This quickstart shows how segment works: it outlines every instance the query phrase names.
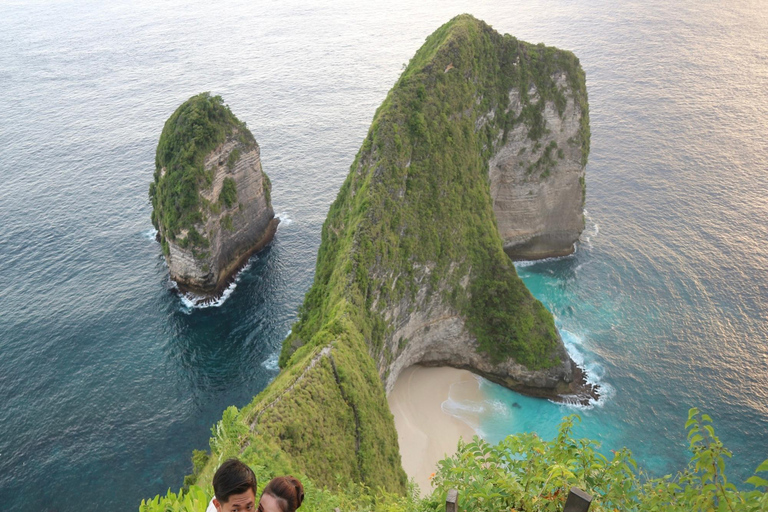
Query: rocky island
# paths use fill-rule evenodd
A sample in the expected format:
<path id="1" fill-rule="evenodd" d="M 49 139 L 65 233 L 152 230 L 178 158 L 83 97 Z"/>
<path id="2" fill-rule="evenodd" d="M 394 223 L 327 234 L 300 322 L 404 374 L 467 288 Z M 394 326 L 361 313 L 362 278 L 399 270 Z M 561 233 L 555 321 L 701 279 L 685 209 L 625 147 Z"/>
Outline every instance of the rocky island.
<path id="1" fill-rule="evenodd" d="M 157 147 L 154 181 L 150 185 L 149 196 L 153 206 L 152 217 L 170 271 L 170 275 L 182 291 L 189 291 L 204 298 L 219 295 L 234 274 L 252 254 L 264 247 L 273 238 L 278 221 L 275 217 L 270 200 L 271 185 L 261 166 L 259 146 L 244 122 L 238 120 L 220 97 L 202 93 L 184 102 L 166 122 Z"/>

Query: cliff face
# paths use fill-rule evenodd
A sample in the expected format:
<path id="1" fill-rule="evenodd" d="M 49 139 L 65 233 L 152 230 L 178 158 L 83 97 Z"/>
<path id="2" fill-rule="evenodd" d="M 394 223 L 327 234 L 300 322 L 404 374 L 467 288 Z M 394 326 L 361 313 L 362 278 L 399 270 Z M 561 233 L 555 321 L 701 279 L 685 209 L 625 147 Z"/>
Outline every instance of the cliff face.
<path id="1" fill-rule="evenodd" d="M 204 168 L 214 176 L 211 185 L 199 191 L 204 204 L 215 205 L 207 210 L 204 223 L 197 225 L 197 231 L 207 238 L 210 244 L 207 250 L 199 251 L 182 247 L 174 241 L 168 242 L 170 253 L 167 259 L 171 276 L 178 284 L 190 290 L 205 293 L 221 290 L 229 276 L 246 262 L 248 257 L 266 245 L 273 237 L 277 223 L 269 198 L 269 182 L 262 171 L 259 146 L 255 144 L 249 147 L 238 140 L 236 131 L 205 157 Z M 226 179 L 234 181 L 235 196 L 229 205 L 220 200 Z M 237 157 L 232 164 L 227 164 L 233 152 Z M 185 237 L 188 233 L 181 231 L 180 236 Z"/>
<path id="2" fill-rule="evenodd" d="M 542 118 L 544 131 L 538 140 L 531 140 L 529 127 L 520 124 L 508 132 L 507 142 L 500 147 L 489 163 L 490 189 L 499 232 L 506 252 L 514 259 L 535 259 L 567 255 L 573 252 L 574 245 L 584 228 L 583 210 L 585 191 L 585 167 L 588 147 L 579 143 L 580 134 L 589 118 L 580 99 L 581 91 L 574 90 L 565 73 L 555 73 L 552 77 L 555 85 L 563 94 L 565 105 L 560 113 L 554 100 L 542 100 L 534 86 L 524 94 L 517 88 L 510 89 L 509 109 L 514 116 L 520 116 L 527 100 L 543 103 Z"/>
<path id="3" fill-rule="evenodd" d="M 509 102 L 504 111 L 505 116 L 520 120 L 524 109 L 533 106 L 541 111 L 539 136 L 525 123 L 516 124 L 505 132 L 500 131 L 488 163 L 490 192 L 497 226 L 506 253 L 514 259 L 536 259 L 571 254 L 584 225 L 585 166 L 589 143 L 581 144 L 582 131 L 588 130 L 588 114 L 581 98 L 584 90 L 575 90 L 565 71 L 555 71 L 550 77 L 564 100 L 564 107 L 559 110 L 554 99 L 543 100 L 533 83 L 526 92 L 515 86 L 508 91 Z M 385 339 L 385 350 L 379 355 L 378 366 L 388 394 L 401 371 L 415 364 L 430 366 L 451 366 L 470 370 L 504 386 L 535 396 L 585 401 L 593 391 L 574 381 L 575 366 L 561 344 L 556 350 L 558 364 L 546 369 L 532 370 L 510 358 L 496 363 L 481 352 L 461 313 L 436 294 L 426 296 L 427 287 L 421 287 L 416 295 L 388 305 L 381 313 L 392 331 Z M 478 113 L 475 130 L 480 131 L 496 117 L 498 108 Z M 428 283 L 432 278 L 431 270 L 427 265 L 421 280 Z M 463 287 L 470 278 L 466 274 Z"/>
<path id="4" fill-rule="evenodd" d="M 385 346 L 376 363 L 388 394 L 393 388 L 400 372 L 415 364 L 427 366 L 449 366 L 469 370 L 501 385 L 530 395 L 557 399 L 561 395 L 572 395 L 576 390 L 572 389 L 574 366 L 562 344 L 556 347 L 557 364 L 545 369 L 530 369 L 511 358 L 496 362 L 480 350 L 476 339 L 467 328 L 465 319 L 461 313 L 436 296 L 428 297 L 423 287 L 413 299 L 405 299 L 383 311 L 384 318 L 394 331 L 385 338 Z"/>
<path id="5" fill-rule="evenodd" d="M 270 183 L 261 166 L 260 149 L 247 127 L 236 119 L 219 99 L 200 94 L 182 105 L 166 124 L 158 149 L 158 172 L 149 193 L 154 205 L 153 220 L 157 226 L 172 278 L 182 289 L 205 295 L 215 295 L 225 287 L 229 278 L 249 257 L 272 239 L 277 223 L 270 201 Z M 195 127 L 209 127 L 208 133 Z"/>

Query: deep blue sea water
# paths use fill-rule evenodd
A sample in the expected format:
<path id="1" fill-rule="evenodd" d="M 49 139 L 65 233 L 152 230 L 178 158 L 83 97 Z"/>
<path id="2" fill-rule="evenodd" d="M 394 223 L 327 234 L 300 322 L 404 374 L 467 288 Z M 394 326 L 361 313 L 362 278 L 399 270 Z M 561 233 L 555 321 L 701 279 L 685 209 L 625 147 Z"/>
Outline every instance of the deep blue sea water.
<path id="1" fill-rule="evenodd" d="M 392 3 L 322 2 L 101 2 L 54 0 L 0 3 L 0 475 L 0 509 L 85 510 L 107 507 L 135 511 L 140 500 L 179 486 L 191 467 L 191 450 L 206 448 L 210 428 L 227 405 L 244 405 L 276 375 L 276 354 L 312 279 L 321 226 L 377 108 L 407 62 L 429 33 L 456 14 L 468 12 L 522 39 L 574 50 L 586 71 L 592 123 L 592 150 L 587 171 L 588 225 L 575 256 L 518 267 L 528 286 L 555 314 L 565 340 L 609 392 L 601 405 L 580 412 L 584 419 L 578 433 L 602 440 L 607 449 L 628 445 L 645 467 L 659 475 L 678 468 L 686 458 L 683 424 L 689 407 L 698 406 L 713 416 L 718 433 L 735 454 L 731 474 L 742 481 L 768 454 L 768 8 L 762 2 L 523 0 L 518 2 L 402 1 Z M 158 245 L 152 239 L 147 189 L 154 169 L 154 149 L 165 119 L 189 96 L 207 90 L 223 96 L 238 117 L 248 123 L 261 146 L 263 165 L 273 181 L 273 204 L 284 220 L 272 245 L 255 259 L 221 307 L 190 310 L 172 293 Z M 575 410 L 486 385 L 487 399 L 479 430 L 491 440 L 522 429 L 551 434 L 562 416 Z"/>

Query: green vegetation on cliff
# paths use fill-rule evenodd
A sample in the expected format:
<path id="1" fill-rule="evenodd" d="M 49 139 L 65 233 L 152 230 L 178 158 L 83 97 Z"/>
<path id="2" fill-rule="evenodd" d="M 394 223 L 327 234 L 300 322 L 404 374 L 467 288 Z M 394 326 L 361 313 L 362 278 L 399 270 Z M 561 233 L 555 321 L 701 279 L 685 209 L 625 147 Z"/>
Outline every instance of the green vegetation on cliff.
<path id="1" fill-rule="evenodd" d="M 271 471 L 309 475 L 316 484 L 333 488 L 355 482 L 401 494 L 405 491 L 406 478 L 401 466 L 396 433 L 385 395 L 373 362 L 366 352 L 362 339 L 341 336 L 326 347 L 308 351 L 280 373 L 276 379 L 248 405 L 241 410 L 231 407 L 225 411 L 223 418 L 213 429 L 210 458 L 200 465 L 198 456 L 194 475 L 189 476 L 185 483 L 209 482 L 218 464 L 229 457 L 236 456 L 252 464 L 268 466 Z"/>
<path id="2" fill-rule="evenodd" d="M 385 322 L 381 311 L 405 297 L 413 297 L 424 287 L 428 295 L 438 293 L 466 318 L 466 325 L 479 342 L 479 348 L 497 362 L 511 358 L 534 370 L 556 365 L 559 342 L 551 314 L 528 292 L 505 253 L 496 227 L 488 179 L 488 162 L 510 130 L 522 122 L 527 128 L 530 139 L 537 140 L 545 129 L 542 114 L 545 101 L 553 101 L 563 112 L 567 99 L 553 77 L 563 72 L 584 112 L 582 140 L 576 142 L 588 150 L 589 138 L 584 74 L 574 54 L 542 45 L 532 45 L 501 34 L 471 16 L 463 15 L 452 20 L 428 37 L 376 113 L 371 127 L 324 225 L 314 284 L 308 293 L 292 335 L 286 340 L 280 362 L 285 366 L 292 352 L 302 345 L 317 346 L 336 336 L 347 318 L 360 331 L 374 356 L 378 356 L 392 327 Z M 519 115 L 509 108 L 511 89 L 522 91 L 523 108 Z M 539 92 L 537 102 L 527 96 L 532 86 Z M 461 284 L 462 277 L 470 275 L 469 283 Z"/>
<path id="3" fill-rule="evenodd" d="M 244 123 L 237 119 L 220 96 L 212 96 L 208 93 L 202 93 L 192 97 L 181 105 L 166 122 L 157 146 L 154 180 L 150 185 L 149 196 L 153 206 L 152 223 L 159 230 L 165 253 L 168 239 L 176 241 L 183 247 L 204 248 L 208 245 L 207 239 L 195 229 L 195 225 L 204 222 L 205 208 L 199 192 L 201 188 L 212 185 L 213 173 L 204 169 L 204 157 L 236 131 L 240 143 L 249 148 L 255 146 L 256 141 Z M 228 190 L 223 199 L 228 207 L 234 190 Z M 182 240 L 177 240 L 177 235 L 186 230 L 189 234 Z M 237 155 L 232 162 L 227 161 L 230 168 L 237 159 Z M 230 153 L 230 159 L 234 153 L 239 155 L 240 150 Z"/>

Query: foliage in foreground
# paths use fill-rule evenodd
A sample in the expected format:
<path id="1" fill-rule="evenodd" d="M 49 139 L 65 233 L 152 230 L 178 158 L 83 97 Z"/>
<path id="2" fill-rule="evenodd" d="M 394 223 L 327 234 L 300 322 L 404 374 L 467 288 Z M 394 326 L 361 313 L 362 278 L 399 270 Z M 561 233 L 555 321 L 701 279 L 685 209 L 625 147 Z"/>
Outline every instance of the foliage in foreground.
<path id="1" fill-rule="evenodd" d="M 690 410 L 687 424 L 689 445 L 692 456 L 688 466 L 676 475 L 651 478 L 641 471 L 627 449 L 615 451 L 610 459 L 597 451 L 598 443 L 588 439 L 572 439 L 571 434 L 576 416 L 563 419 L 556 438 L 547 442 L 532 433 L 510 436 L 494 446 L 476 438 L 471 443 L 461 443 L 455 455 L 440 462 L 433 484 L 436 488 L 432 497 L 444 496 L 448 488 L 459 489 L 460 510 L 494 511 L 505 510 L 554 512 L 562 510 L 569 489 L 574 486 L 584 489 L 594 497 L 590 512 L 613 511 L 768 511 L 768 481 L 756 475 L 745 482 L 755 490 L 739 491 L 725 476 L 725 460 L 732 456 L 715 434 L 710 417 L 694 408 Z M 768 459 L 756 469 L 758 473 L 768 471 Z M 441 502 L 433 500 L 432 507 L 438 511 Z"/>
<path id="2" fill-rule="evenodd" d="M 598 443 L 588 439 L 574 439 L 571 432 L 578 416 L 565 417 L 554 440 L 545 441 L 532 432 L 510 436 L 494 446 L 476 437 L 469 443 L 460 442 L 456 454 L 440 462 L 433 480 L 434 491 L 423 499 L 412 483 L 405 496 L 371 489 L 361 484 L 340 481 L 337 489 L 318 488 L 306 477 L 300 476 L 306 487 L 306 500 L 301 509 L 306 512 L 328 511 L 338 507 L 343 511 L 400 512 L 444 511 L 444 500 L 448 489 L 459 489 L 459 510 L 476 511 L 561 512 L 570 487 L 577 486 L 594 496 L 590 512 L 617 511 L 665 511 L 768 512 L 768 481 L 756 473 L 768 473 L 768 460 L 762 463 L 746 483 L 750 490 L 738 490 L 725 476 L 725 460 L 732 456 L 716 436 L 709 416 L 691 408 L 687 424 L 689 445 L 692 456 L 687 467 L 675 475 L 651 478 L 641 471 L 627 449 L 617 451 L 609 458 L 600 453 Z M 173 493 L 142 503 L 140 512 L 157 512 L 171 510 L 190 512 L 203 512 L 213 492 L 209 486 L 191 486 L 187 492 Z M 287 468 L 270 472 L 262 459 L 261 463 L 250 461 L 261 485 Z"/>

